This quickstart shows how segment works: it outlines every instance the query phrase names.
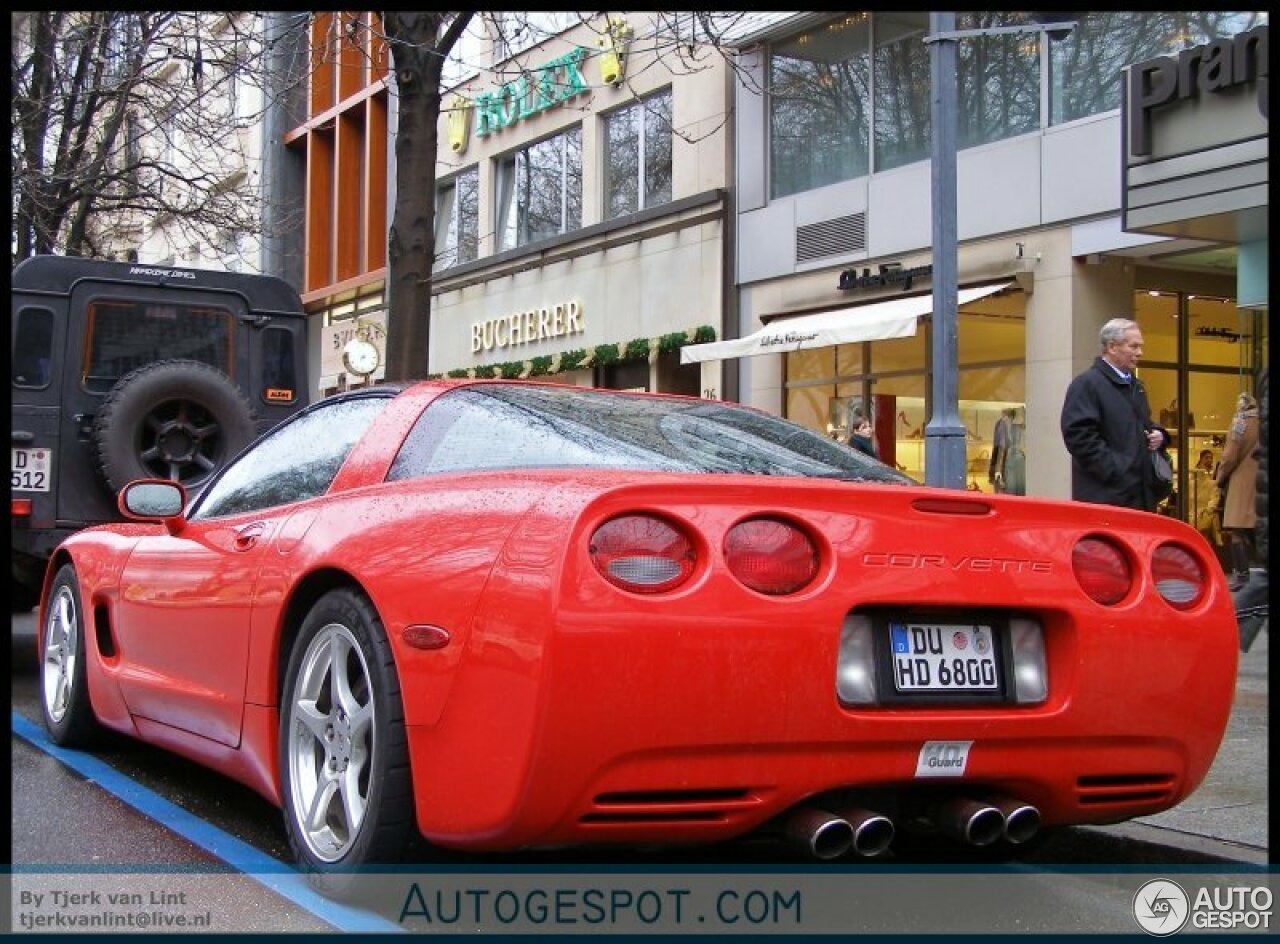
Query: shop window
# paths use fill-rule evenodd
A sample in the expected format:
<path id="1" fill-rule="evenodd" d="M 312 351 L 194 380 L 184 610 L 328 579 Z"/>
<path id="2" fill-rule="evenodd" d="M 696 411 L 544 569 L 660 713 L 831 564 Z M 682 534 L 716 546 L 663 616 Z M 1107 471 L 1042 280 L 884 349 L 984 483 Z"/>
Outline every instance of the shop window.
<path id="1" fill-rule="evenodd" d="M 502 160 L 498 167 L 498 249 L 502 251 L 578 229 L 581 225 L 582 177 L 582 137 L 580 127 L 575 128 L 525 148 Z"/>
<path id="2" fill-rule="evenodd" d="M 436 246 L 435 269 L 440 269 L 475 260 L 478 256 L 479 234 L 479 168 L 473 167 L 456 175 L 438 188 L 436 206 Z"/>
<path id="3" fill-rule="evenodd" d="M 604 176 L 606 215 L 611 219 L 668 202 L 672 199 L 672 93 L 668 90 L 607 116 L 605 123 L 606 144 Z"/>
<path id="4" fill-rule="evenodd" d="M 869 130 L 871 117 L 869 36 L 870 13 L 856 13 L 816 26 L 775 46 L 771 59 L 769 82 L 772 197 L 777 198 L 867 175 L 869 168 Z"/>
<path id="5" fill-rule="evenodd" d="M 928 422 L 930 346 L 926 320 L 915 336 L 787 353 L 786 368 L 786 417 L 841 441 L 848 439 L 848 417 L 856 406 L 872 420 L 879 459 L 923 483 L 925 476 L 926 426 Z M 977 491 L 1025 494 L 1025 297 L 1019 292 L 1008 292 L 969 303 L 961 313 L 958 334 L 958 413 L 966 429 L 967 487 Z"/>
<path id="6" fill-rule="evenodd" d="M 1217 38 L 1234 36 L 1268 20 L 1266 12 L 1180 11 L 1100 11 L 1069 15 L 1078 22 L 1076 28 L 1066 39 L 1051 44 L 1051 123 L 1057 124 L 1120 108 L 1122 95 L 1123 69 L 1130 64 L 1197 46 Z"/>

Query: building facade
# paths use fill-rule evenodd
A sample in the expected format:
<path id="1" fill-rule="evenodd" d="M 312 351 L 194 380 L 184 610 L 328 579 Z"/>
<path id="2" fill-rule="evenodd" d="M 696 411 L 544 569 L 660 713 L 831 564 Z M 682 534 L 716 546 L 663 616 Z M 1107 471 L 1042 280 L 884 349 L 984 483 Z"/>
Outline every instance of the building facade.
<path id="1" fill-rule="evenodd" d="M 680 347 L 718 337 L 732 291 L 727 237 L 729 210 L 729 84 L 725 59 L 714 53 L 671 56 L 671 38 L 656 19 L 633 14 L 587 20 L 567 14 L 554 31 L 517 44 L 506 32 L 468 50 L 470 68 L 445 93 L 439 128 L 431 338 L 428 369 L 433 376 L 541 377 L 560 382 L 720 396 L 719 385 L 703 386 L 703 368 L 680 366 Z M 284 133 L 276 178 L 301 175 L 306 217 L 300 248 L 303 301 L 315 315 L 317 395 L 366 381 L 344 370 L 341 349 L 358 331 L 385 345 L 386 235 L 395 176 L 389 169 L 397 100 L 388 85 L 387 52 L 376 13 L 315 14 L 306 52 L 311 76 L 301 116 Z M 381 366 L 367 381 L 381 380 Z"/>
<path id="2" fill-rule="evenodd" d="M 1123 91 L 1130 64 L 1261 29 L 1264 64 L 1266 13 L 1200 13 L 1077 13 L 1077 26 L 1065 40 L 1046 41 L 1043 33 L 977 35 L 957 41 L 957 184 L 959 412 L 966 428 L 967 488 L 1064 498 L 1070 496 L 1070 462 L 1058 426 L 1066 385 L 1098 355 L 1098 328 L 1113 316 L 1136 318 L 1147 343 L 1141 372 L 1155 411 L 1177 437 L 1176 456 L 1220 450 L 1238 389 L 1248 389 L 1266 354 L 1265 292 L 1242 291 L 1236 280 L 1255 250 L 1257 209 L 1237 211 L 1255 224 L 1248 237 L 1196 225 L 1137 225 L 1125 212 Z M 860 409 L 873 415 L 880 457 L 924 481 L 924 428 L 931 415 L 931 206 L 929 13 L 876 12 L 851 14 L 792 14 L 742 44 L 735 98 L 737 323 L 726 340 L 685 349 L 685 360 L 738 364 L 742 400 L 838 437 L 847 436 L 847 417 Z M 1265 205 L 1266 120 L 1255 107 L 1243 130 L 1251 200 Z M 1028 23 L 1027 14 L 958 13 L 957 30 Z M 1231 93 L 1255 102 L 1265 81 L 1254 73 Z M 1183 495 L 1195 489 L 1188 462 L 1179 461 Z M 1206 192 L 1202 201 L 1231 209 L 1233 198 Z M 1190 518 L 1195 507 L 1189 502 L 1165 510 Z M 1186 215 L 1202 216 L 1201 207 L 1185 204 Z"/>
<path id="3" fill-rule="evenodd" d="M 262 16 L 244 10 L 227 13 L 195 12 L 175 15 L 151 42 L 145 68 L 125 120 L 118 156 L 123 189 L 117 206 L 93 216 L 94 241 L 104 256 L 154 265 L 199 267 L 251 273 L 261 273 L 262 165 L 265 105 L 261 72 Z M 125 50 L 138 39 L 131 31 L 112 38 L 113 49 Z"/>

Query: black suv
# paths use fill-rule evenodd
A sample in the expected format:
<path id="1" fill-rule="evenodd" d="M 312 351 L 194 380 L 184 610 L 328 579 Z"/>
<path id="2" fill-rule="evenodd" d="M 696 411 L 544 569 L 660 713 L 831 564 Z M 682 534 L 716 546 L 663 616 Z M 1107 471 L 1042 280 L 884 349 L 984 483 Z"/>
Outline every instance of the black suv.
<path id="1" fill-rule="evenodd" d="M 275 277 L 40 255 L 22 262 L 12 270 L 12 595 L 15 612 L 38 603 L 46 563 L 56 545 L 75 529 L 120 519 L 115 493 L 130 480 L 151 477 L 179 481 L 193 494 L 253 438 L 304 407 L 307 401 L 306 316 L 296 291 Z"/>

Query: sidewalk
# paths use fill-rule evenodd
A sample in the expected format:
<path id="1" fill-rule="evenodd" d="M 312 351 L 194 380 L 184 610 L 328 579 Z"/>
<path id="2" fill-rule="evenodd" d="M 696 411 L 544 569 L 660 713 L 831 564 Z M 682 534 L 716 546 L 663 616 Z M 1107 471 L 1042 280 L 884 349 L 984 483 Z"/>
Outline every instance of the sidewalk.
<path id="1" fill-rule="evenodd" d="M 1180 805 L 1162 813 L 1111 826 L 1094 828 L 1111 835 L 1218 856 L 1243 863 L 1267 865 L 1269 852 L 1268 824 L 1269 742 L 1268 690 L 1270 630 L 1265 630 L 1255 640 L 1249 652 L 1240 654 L 1235 701 L 1222 745 L 1206 779 L 1197 790 Z"/>

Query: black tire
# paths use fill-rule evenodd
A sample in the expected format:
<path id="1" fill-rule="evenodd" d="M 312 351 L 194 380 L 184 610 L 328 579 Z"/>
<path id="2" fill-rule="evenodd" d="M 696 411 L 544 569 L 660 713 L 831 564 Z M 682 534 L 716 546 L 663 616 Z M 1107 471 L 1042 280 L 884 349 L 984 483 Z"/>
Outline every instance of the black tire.
<path id="1" fill-rule="evenodd" d="M 287 836 L 296 860 L 318 888 L 334 897 L 348 897 L 355 887 L 358 867 L 399 862 L 416 832 L 413 790 L 399 681 L 383 625 L 370 601 L 352 589 L 337 589 L 322 596 L 306 616 L 291 650 L 280 699 L 279 760 L 282 802 Z M 351 824 L 339 791 L 346 791 L 365 803 L 361 820 Z M 339 666 L 350 695 L 347 705 L 336 704 L 332 696 L 335 666 Z M 307 824 L 306 810 L 324 811 Z"/>
<path id="2" fill-rule="evenodd" d="M 82 612 L 79 583 L 73 567 L 68 563 L 59 569 L 51 587 L 48 605 L 38 641 L 41 702 L 45 726 L 53 743 L 65 747 L 88 747 L 96 740 L 101 730 L 93 711 L 87 686 L 86 645 L 87 623 Z"/>
<path id="3" fill-rule="evenodd" d="M 141 478 L 161 478 L 179 482 L 190 491 L 198 488 L 255 437 L 254 410 L 245 396 L 221 370 L 193 360 L 167 360 L 141 367 L 123 376 L 107 394 L 94 422 L 94 438 L 99 468 L 110 490 L 118 492 L 127 482 Z"/>

